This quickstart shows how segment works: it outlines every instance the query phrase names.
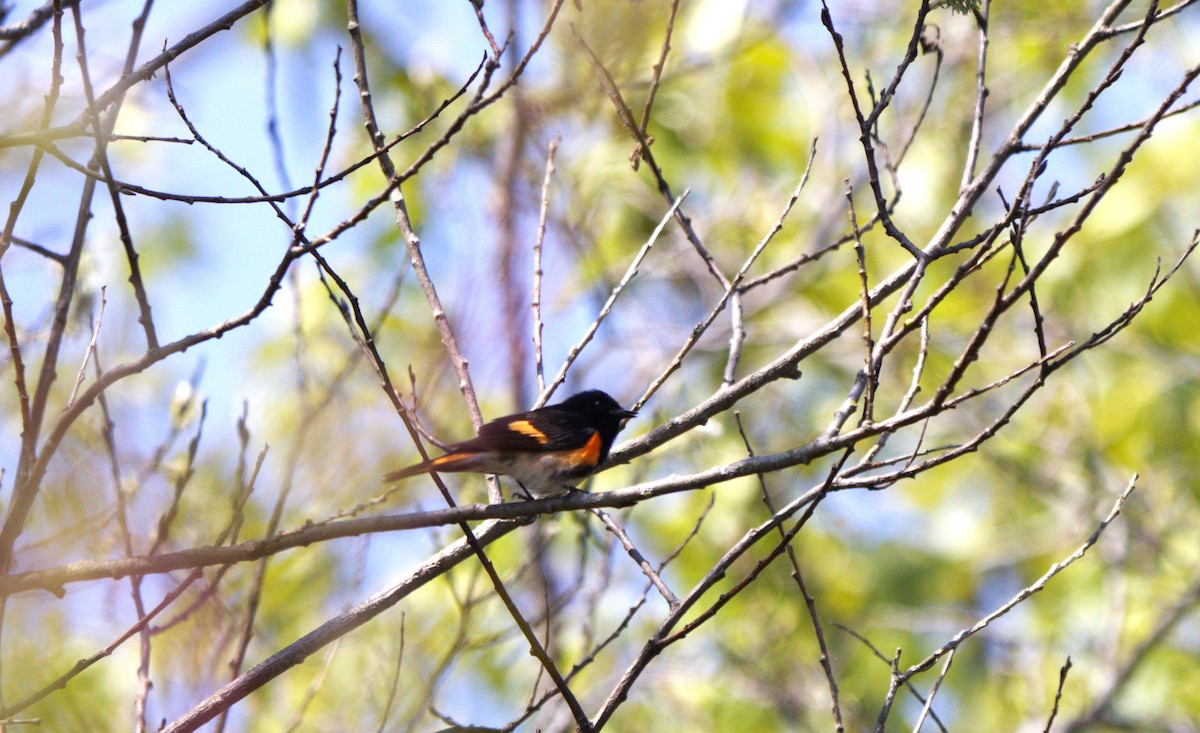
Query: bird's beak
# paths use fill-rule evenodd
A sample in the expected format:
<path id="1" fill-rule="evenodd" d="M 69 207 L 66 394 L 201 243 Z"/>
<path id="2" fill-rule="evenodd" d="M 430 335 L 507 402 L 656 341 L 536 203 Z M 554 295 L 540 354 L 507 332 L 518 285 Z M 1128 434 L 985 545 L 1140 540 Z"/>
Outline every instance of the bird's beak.
<path id="1" fill-rule="evenodd" d="M 627 420 L 634 417 L 638 414 L 636 411 L 621 409 L 617 413 L 621 418 Z"/>

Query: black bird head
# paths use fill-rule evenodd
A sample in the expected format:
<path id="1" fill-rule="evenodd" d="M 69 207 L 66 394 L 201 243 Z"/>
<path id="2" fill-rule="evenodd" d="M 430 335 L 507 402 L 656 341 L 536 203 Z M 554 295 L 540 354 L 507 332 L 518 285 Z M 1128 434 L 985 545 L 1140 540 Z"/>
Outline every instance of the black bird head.
<path id="1" fill-rule="evenodd" d="M 601 390 L 589 390 L 573 395 L 554 407 L 578 415 L 584 418 L 599 431 L 607 449 L 620 431 L 624 422 L 630 418 L 636 416 L 637 412 L 624 409 L 614 398 Z"/>

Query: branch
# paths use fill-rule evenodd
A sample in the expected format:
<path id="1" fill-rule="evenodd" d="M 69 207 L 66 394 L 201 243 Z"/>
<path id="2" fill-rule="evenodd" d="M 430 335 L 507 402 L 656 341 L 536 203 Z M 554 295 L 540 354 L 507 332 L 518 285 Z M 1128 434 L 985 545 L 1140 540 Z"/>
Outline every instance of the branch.
<path id="1" fill-rule="evenodd" d="M 901 682 L 931 667 L 942 657 L 953 651 L 965 641 L 1011 610 L 1031 596 L 1044 588 L 1049 581 L 1083 556 L 1099 539 L 1104 530 L 1116 519 L 1130 494 L 1134 491 L 1138 477 L 1135 473 L 1117 499 L 1112 508 L 1093 533 L 1069 556 L 1063 560 L 1054 564 L 1036 581 L 1020 591 L 1010 600 L 968 628 L 961 631 L 947 643 L 921 661 L 907 669 L 901 676 Z"/>
<path id="2" fill-rule="evenodd" d="M 447 547 L 428 560 L 404 580 L 331 619 L 244 673 L 193 707 L 190 711 L 162 729 L 162 733 L 186 733 L 195 730 L 273 679 L 303 662 L 309 656 L 328 644 L 352 631 L 391 607 L 425 584 L 473 555 L 473 547 L 464 538 Z M 479 527 L 474 537 L 482 545 L 490 544 L 522 524 L 509 522 L 492 522 Z"/>

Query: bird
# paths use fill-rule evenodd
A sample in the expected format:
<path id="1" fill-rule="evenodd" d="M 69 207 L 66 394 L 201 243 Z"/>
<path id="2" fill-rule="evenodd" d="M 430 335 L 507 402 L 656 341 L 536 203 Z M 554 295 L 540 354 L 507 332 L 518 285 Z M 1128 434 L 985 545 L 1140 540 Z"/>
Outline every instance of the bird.
<path id="1" fill-rule="evenodd" d="M 587 390 L 571 396 L 560 403 L 525 412 L 500 417 L 483 425 L 475 438 L 448 446 L 445 455 L 388 473 L 383 478 L 384 483 L 391 484 L 412 476 L 427 473 L 473 472 L 506 475 L 514 479 L 525 493 L 525 498 L 542 498 L 576 490 L 575 484 L 590 474 L 605 461 L 615 439 L 627 420 L 637 415 L 636 411 L 624 409 L 614 398 L 601 390 Z"/>

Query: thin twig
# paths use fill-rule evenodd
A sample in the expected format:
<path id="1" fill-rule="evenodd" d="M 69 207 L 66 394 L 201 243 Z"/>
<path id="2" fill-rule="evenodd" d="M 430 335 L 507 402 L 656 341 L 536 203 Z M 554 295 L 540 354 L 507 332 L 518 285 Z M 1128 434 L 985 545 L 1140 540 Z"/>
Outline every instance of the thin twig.
<path id="1" fill-rule="evenodd" d="M 134 246 L 119 190 L 111 183 L 113 176 L 107 153 L 107 145 L 117 118 L 115 108 L 104 123 L 96 107 L 88 65 L 80 5 L 74 4 L 72 9 L 79 50 L 77 56 L 81 72 L 81 79 L 91 115 L 90 124 L 93 130 L 95 144 L 92 161 L 88 167 L 93 170 L 99 169 L 109 182 L 107 186 L 116 222 L 130 272 L 129 280 L 139 311 L 138 322 L 142 325 L 148 348 L 156 348 L 158 344 L 150 305 L 139 265 L 139 256 Z M 133 23 L 134 31 L 124 69 L 126 75 L 132 71 L 145 22 L 154 0 L 145 0 L 140 16 Z"/>
<path id="2" fill-rule="evenodd" d="M 768 520 L 743 535 L 686 595 L 661 623 L 623 674 L 606 699 L 594 720 L 594 728 L 599 731 L 627 698 L 629 690 L 651 661 L 670 645 L 682 639 L 713 617 L 731 600 L 752 583 L 776 559 L 780 556 L 798 532 L 805 526 L 848 456 L 848 451 L 831 468 L 822 484 L 805 493 L 779 510 Z M 803 513 L 783 537 L 742 579 L 683 627 L 676 631 L 676 627 L 698 602 L 720 579 L 724 578 L 731 565 L 766 536 L 802 509 Z"/>
<path id="3" fill-rule="evenodd" d="M 294 733 L 300 728 L 304 721 L 304 716 L 309 706 L 318 693 L 330 669 L 340 645 L 341 639 L 336 639 L 328 648 L 325 653 L 321 668 L 313 678 L 304 692 L 291 718 L 283 729 L 285 733 Z"/>
<path id="4" fill-rule="evenodd" d="M 1073 553 L 1063 560 L 1053 564 L 1038 580 L 1020 591 L 1010 600 L 968 628 L 959 632 L 950 641 L 904 672 L 902 678 L 907 679 L 931 667 L 942 657 L 954 650 L 964 642 L 1031 596 L 1044 588 L 1049 581 L 1083 556 L 1097 542 L 1104 531 L 1117 517 L 1129 496 L 1135 488 L 1138 476 L 1135 474 L 1118 497 L 1108 515 L 1102 520 L 1097 528 Z"/>
<path id="5" fill-rule="evenodd" d="M 574 36 L 588 56 L 598 76 L 602 86 L 613 103 L 620 121 L 625 128 L 634 138 L 640 149 L 642 159 L 646 161 L 656 181 L 659 192 L 666 202 L 674 206 L 677 202 L 665 175 L 650 149 L 649 142 L 637 124 L 632 112 L 622 95 L 618 86 L 610 73 L 593 50 L 572 26 Z M 705 264 L 709 272 L 723 288 L 729 289 L 729 281 L 721 270 L 693 227 L 691 220 L 680 207 L 675 207 L 675 218 L 693 249 Z"/>
<path id="6" fill-rule="evenodd" d="M 863 408 L 860 421 L 864 423 L 873 421 L 874 411 L 874 394 L 878 384 L 878 376 L 875 363 L 875 346 L 872 333 L 872 321 L 869 295 L 870 291 L 866 262 L 866 253 L 860 235 L 853 199 L 853 190 L 847 181 L 846 199 L 850 226 L 855 235 L 855 249 L 860 285 L 860 301 L 862 309 L 863 339 L 866 352 L 863 370 L 863 377 L 865 386 Z"/>
<path id="7" fill-rule="evenodd" d="M 955 653 L 953 649 L 946 657 L 945 662 L 940 673 L 934 683 L 924 703 L 918 718 L 913 728 L 913 733 L 919 733 L 924 724 L 925 720 L 929 716 L 934 699 L 942 683 L 945 679 L 950 669 Z"/>
<path id="8" fill-rule="evenodd" d="M 1104 685 L 1095 695 L 1088 709 L 1070 722 L 1066 727 L 1067 733 L 1090 730 L 1109 713 L 1118 696 L 1129 684 L 1152 650 L 1159 648 L 1163 641 L 1200 603 L 1200 583 L 1195 583 L 1177 602 L 1162 612 L 1151 630 L 1139 641 L 1119 667 L 1110 671 Z"/>
<path id="9" fill-rule="evenodd" d="M 391 193 L 396 222 L 405 241 L 414 273 L 431 309 L 444 345 L 459 378 L 459 387 L 467 403 L 474 427 L 478 428 L 482 421 L 467 367 L 435 289 L 426 269 L 418 238 L 412 226 L 403 195 L 398 187 Z M 468 545 L 480 562 L 513 620 L 529 644 L 531 653 L 540 663 L 554 682 L 581 730 L 586 733 L 591 729 L 587 716 L 533 630 L 518 608 L 471 528 L 464 522 L 459 524 Z M 347 0 L 348 26 L 355 67 L 354 80 L 358 88 L 367 133 L 378 151 L 384 139 L 377 122 L 368 82 L 364 47 L 359 24 L 356 0 Z M 374 364 L 388 394 L 393 400 L 406 424 L 412 438 L 421 446 L 415 432 L 407 418 L 407 412 L 398 401 L 380 357 L 368 332 L 363 334 L 370 346 Z M 556 5 L 535 44 L 514 70 L 501 90 L 509 89 L 549 32 L 562 0 Z M 389 180 L 394 177 L 395 170 L 389 155 L 379 156 L 380 167 Z M 502 499 L 498 483 L 491 481 L 488 490 L 490 503 L 499 503 Z M 485 71 L 485 81 L 470 109 L 482 109 L 484 101 L 481 97 L 491 73 Z M 339 281 L 339 285 L 352 299 L 360 328 L 366 328 L 355 300 L 345 284 Z M 435 481 L 447 503 L 453 508 L 454 502 L 441 480 L 435 476 Z M 497 62 L 494 57 L 487 66 L 492 69 Z"/>
<path id="10" fill-rule="evenodd" d="M 634 545 L 622 527 L 605 512 L 595 508 L 592 512 L 618 540 L 630 556 L 639 566 L 650 582 L 659 592 L 667 602 L 669 607 L 673 609 L 680 604 L 678 597 L 666 586 L 661 577 Z"/>
<path id="11" fill-rule="evenodd" d="M 1072 662 L 1069 655 L 1060 670 L 1059 678 L 1052 709 L 1045 727 L 1044 726 L 1043 733 L 1050 733 L 1052 727 L 1059 710 L 1060 703 L 1068 674 L 1072 666 Z"/>
<path id="12" fill-rule="evenodd" d="M 30 707 L 54 692 L 65 688 L 70 681 L 108 656 L 132 636 L 139 633 L 162 611 L 168 607 L 196 581 L 202 577 L 202 569 L 195 569 L 165 595 L 161 601 L 105 647 L 89 657 L 76 662 L 71 669 L 37 691 L 14 703 L 0 708 L 0 719 L 16 714 Z"/>
<path id="13" fill-rule="evenodd" d="M 892 80 L 880 95 L 869 114 L 864 114 L 848 66 L 842 37 L 835 29 L 831 14 L 825 0 L 822 0 L 821 21 L 833 41 L 850 102 L 857 118 L 864 158 L 868 171 L 868 181 L 875 200 L 881 224 L 888 235 L 919 261 L 928 256 L 896 226 L 889 213 L 889 205 L 881 187 L 876 154 L 872 141 L 876 137 L 873 129 L 878 119 L 891 100 L 905 72 L 916 56 L 926 15 L 929 10 L 929 0 L 921 0 L 905 55 L 898 65 Z"/>
<path id="14" fill-rule="evenodd" d="M 657 62 L 653 65 L 651 78 L 639 125 L 642 136 L 648 144 L 654 141 L 648 131 L 652 107 L 660 84 L 665 63 L 671 47 L 670 41 L 673 34 L 674 26 L 680 0 L 672 0 L 664 33 L 664 37 Z M 631 155 L 631 160 L 634 170 L 638 169 L 642 156 L 640 141 Z"/>
<path id="15" fill-rule="evenodd" d="M 381 592 L 331 619 L 244 673 L 196 705 L 192 709 L 162 729 L 162 733 L 185 733 L 196 730 L 215 716 L 287 670 L 303 662 L 308 656 L 383 612 L 434 578 L 442 576 L 447 570 L 474 555 L 474 550 L 464 537 L 432 557 L 398 584 Z M 494 522 L 481 525 L 475 533 L 476 542 L 487 545 L 519 527 L 522 523 Z"/>
<path id="16" fill-rule="evenodd" d="M 974 176 L 979 154 L 982 135 L 986 100 L 989 93 L 986 84 L 986 65 L 989 40 L 987 20 L 989 16 L 990 0 L 982 0 L 979 14 L 985 21 L 979 25 L 979 35 L 976 66 L 976 90 L 974 111 L 972 115 L 972 123 L 960 186 L 960 190 L 966 190 Z"/>
<path id="17" fill-rule="evenodd" d="M 757 259 L 774 238 L 782 229 L 787 218 L 805 187 L 815 158 L 817 142 L 814 138 L 804 172 L 776 221 L 742 264 L 732 281 L 728 282 L 723 295 L 705 317 L 693 327 L 684 343 L 669 364 L 643 392 L 642 396 L 635 402 L 633 409 L 639 410 L 680 366 L 682 362 L 733 296 L 739 293 L 738 288 Z M 734 372 L 740 352 L 741 340 L 737 337 L 741 318 L 736 313 L 732 317 L 734 325 L 723 383 L 723 391 L 734 388 Z"/>
<path id="18" fill-rule="evenodd" d="M 102 394 L 98 400 L 103 420 L 102 437 L 108 459 L 116 503 L 116 516 L 125 555 L 132 558 L 135 554 L 134 543 L 128 520 L 128 508 L 115 436 L 115 426 L 106 396 Z M 146 729 L 145 718 L 146 705 L 151 687 L 150 673 L 151 645 L 149 629 L 144 626 L 139 632 L 139 663 L 137 671 L 137 690 L 135 697 L 136 728 L 140 733 Z M 130 593 L 137 618 L 145 617 L 147 613 L 141 587 L 142 576 L 130 576 Z M 97 376 L 103 372 L 98 353 L 92 362 Z M 99 323 L 98 319 L 93 332 L 98 332 Z"/>
<path id="19" fill-rule="evenodd" d="M 400 674 L 404 658 L 406 639 L 406 616 L 402 611 L 399 627 L 399 648 L 396 656 L 396 660 L 387 699 L 380 715 L 380 723 L 377 729 L 377 733 L 382 733 L 386 730 L 388 719 L 396 698 Z"/>
<path id="20" fill-rule="evenodd" d="M 426 268 L 419 239 L 412 226 L 405 201 L 399 186 L 390 191 L 397 226 L 405 241 L 413 271 L 427 301 L 443 344 L 459 382 L 458 386 L 464 398 L 473 427 L 478 429 L 483 422 L 466 360 L 462 353 L 447 315 Z M 358 17 L 357 0 L 347 0 L 348 26 L 355 71 L 354 81 L 358 89 L 367 134 L 378 154 L 377 161 L 385 177 L 392 181 L 396 176 L 396 169 L 389 154 L 382 150 L 385 138 L 377 122 L 367 73 L 365 53 Z M 493 58 L 486 62 L 484 84 L 476 94 L 475 101 L 479 99 L 497 63 L 497 59 Z M 501 500 L 498 486 L 489 486 L 489 497 L 493 502 Z"/>
<path id="21" fill-rule="evenodd" d="M 273 195 L 263 190 L 257 195 L 234 196 L 172 193 L 153 189 L 118 179 L 110 181 L 123 193 L 141 195 L 165 201 L 178 201 L 190 204 L 203 203 L 223 205 L 235 205 L 265 203 L 281 203 L 297 197 L 312 195 L 314 188 L 322 189 L 345 180 L 353 173 L 376 161 L 379 155 L 394 148 L 404 141 L 421 132 L 452 104 L 462 97 L 485 68 L 482 60 L 464 83 L 451 95 L 443 99 L 439 105 L 423 119 L 404 132 L 398 134 L 386 143 L 381 150 L 373 151 L 313 186 L 306 186 Z M 39 149 L 43 148 L 65 165 L 80 174 L 108 184 L 109 180 L 103 175 L 77 163 L 51 143 L 44 143 Z M 395 186 L 410 178 L 433 156 L 423 153 L 404 173 L 399 174 Z M 356 217 L 364 216 L 388 198 L 385 193 L 378 203 L 359 213 Z M 195 144 L 195 138 L 177 140 L 187 144 Z M 438 141 L 431 146 L 438 150 L 445 145 Z M 458 131 L 442 135 L 446 141 Z"/>
<path id="22" fill-rule="evenodd" d="M 845 729 L 840 707 L 838 686 L 833 670 L 822 624 L 816 609 L 815 600 L 809 591 L 803 577 L 793 543 L 788 543 L 786 551 L 792 570 L 791 574 L 797 585 L 805 604 L 820 654 L 819 661 L 826 679 L 831 699 L 831 712 L 837 733 L 842 733 Z M 777 511 L 766 484 L 765 474 L 759 473 L 756 477 L 758 481 L 762 498 L 769 512 L 774 515 Z M 734 418 L 748 456 L 753 457 L 755 453 L 743 426 L 740 414 L 735 411 Z M 786 537 L 783 529 L 781 525 L 777 529 L 782 539 Z"/>
<path id="23" fill-rule="evenodd" d="M 622 278 L 614 287 L 602 308 L 579 342 L 569 350 L 567 357 L 554 378 L 543 390 L 534 407 L 543 406 L 553 394 L 554 390 L 564 382 L 568 371 L 582 350 L 592 339 L 602 322 L 610 313 L 617 298 L 637 273 L 639 267 L 657 241 L 666 225 L 690 192 L 685 190 L 662 217 L 646 241 L 635 255 Z"/>
<path id="24" fill-rule="evenodd" d="M 833 626 L 848 634 L 866 646 L 876 658 L 886 664 L 891 665 L 893 660 L 885 655 L 867 638 L 853 629 L 843 624 L 834 622 Z M 904 686 L 919 703 L 924 705 L 926 699 L 910 680 L 904 682 Z M 946 733 L 947 729 L 938 717 L 936 712 L 931 709 L 930 716 L 942 732 Z"/>
<path id="25" fill-rule="evenodd" d="M 539 395 L 545 392 L 545 381 L 543 359 L 542 332 L 543 323 L 541 306 L 542 298 L 542 256 L 549 202 L 549 188 L 554 169 L 554 162 L 559 140 L 555 138 L 549 143 L 545 172 L 542 184 L 537 235 L 533 252 L 533 262 L 534 268 L 531 305 L 533 312 L 533 331 L 532 336 L 534 348 L 536 387 Z"/>
<path id="26" fill-rule="evenodd" d="M 87 347 L 70 396 L 67 401 L 64 409 L 70 408 L 78 395 L 79 388 L 84 380 L 88 364 L 95 350 L 99 332 L 101 327 L 106 303 L 106 286 L 100 286 L 100 306 L 93 325 L 91 338 Z"/>

